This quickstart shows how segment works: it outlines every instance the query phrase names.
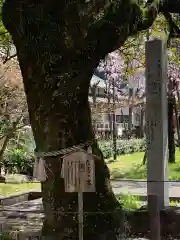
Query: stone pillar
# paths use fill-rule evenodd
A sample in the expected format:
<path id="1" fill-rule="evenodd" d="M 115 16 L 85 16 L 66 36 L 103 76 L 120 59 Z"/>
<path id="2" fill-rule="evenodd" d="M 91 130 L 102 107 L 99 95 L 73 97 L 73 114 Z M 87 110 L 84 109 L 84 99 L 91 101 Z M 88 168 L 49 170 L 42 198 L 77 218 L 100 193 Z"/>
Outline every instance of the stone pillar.
<path id="1" fill-rule="evenodd" d="M 148 195 L 155 195 L 159 196 L 159 203 L 160 209 L 169 204 L 168 174 L 168 126 L 167 103 L 167 61 L 166 44 L 162 40 L 154 39 L 156 40 L 147 41 L 145 46 L 146 50 L 146 97 L 147 101 L 146 108 L 147 146 L 147 191 Z"/>

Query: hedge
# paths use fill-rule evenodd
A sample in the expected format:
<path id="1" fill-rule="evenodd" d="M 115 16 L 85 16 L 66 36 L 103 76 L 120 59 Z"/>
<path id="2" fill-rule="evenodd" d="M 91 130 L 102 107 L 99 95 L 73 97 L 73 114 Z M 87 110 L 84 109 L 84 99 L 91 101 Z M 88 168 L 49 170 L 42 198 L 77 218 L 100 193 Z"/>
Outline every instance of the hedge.
<path id="1" fill-rule="evenodd" d="M 145 151 L 146 142 L 145 139 L 130 139 L 128 140 L 117 140 L 117 146 L 116 151 L 117 155 L 130 154 L 130 153 L 139 152 Z M 99 144 L 101 150 L 103 154 L 105 159 L 112 157 L 113 155 L 113 142 L 111 141 L 100 141 Z"/>
<path id="2" fill-rule="evenodd" d="M 15 148 L 10 151 L 6 151 L 3 159 L 2 166 L 3 167 L 10 173 L 25 173 L 32 172 L 32 170 L 34 162 L 33 156 L 31 156 L 31 154 L 27 152 L 23 149 L 22 149 Z"/>
<path id="3" fill-rule="evenodd" d="M 8 170 L 9 173 L 22 173 L 26 174 L 26 173 L 31 175 L 32 173 L 34 161 L 33 157 L 31 153 L 27 152 L 23 149 L 22 149 L 15 148 L 10 151 L 6 151 L 2 164 L 2 168 L 3 167 Z M 128 140 L 117 140 L 117 155 L 128 154 L 136 152 L 140 152 L 145 151 L 145 139 L 132 139 Z M 113 155 L 113 142 L 111 141 L 101 141 L 99 142 L 100 150 L 101 148 L 103 154 L 106 159 L 111 158 Z"/>

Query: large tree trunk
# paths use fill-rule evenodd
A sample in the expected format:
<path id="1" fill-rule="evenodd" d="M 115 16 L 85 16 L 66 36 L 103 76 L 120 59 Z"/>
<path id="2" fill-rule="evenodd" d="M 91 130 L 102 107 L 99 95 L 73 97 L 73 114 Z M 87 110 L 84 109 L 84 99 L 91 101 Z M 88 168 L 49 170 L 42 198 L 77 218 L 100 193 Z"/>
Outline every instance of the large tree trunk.
<path id="1" fill-rule="evenodd" d="M 41 66 L 29 63 L 27 59 L 23 59 L 23 52 L 19 52 L 19 59 L 24 81 L 26 91 L 31 123 L 38 151 L 43 151 L 47 152 L 64 148 L 94 139 L 94 135 L 92 130 L 90 110 L 88 100 L 88 95 L 89 81 L 93 72 L 93 68 L 87 69 L 80 63 L 79 69 L 70 66 L 65 71 L 60 67 L 56 71 L 55 76 L 45 71 L 42 72 Z M 77 214 L 67 213 L 68 212 L 77 212 L 77 194 L 69 193 L 64 193 L 64 184 L 63 180 L 60 176 L 62 159 L 61 158 L 46 158 L 48 180 L 42 184 L 43 200 L 45 215 L 45 221 L 43 231 L 43 235 L 53 237 L 53 239 L 64 239 L 61 234 L 71 234 L 68 239 L 77 239 L 77 235 L 74 232 L 77 226 Z M 106 230 L 113 230 L 113 223 L 112 214 L 98 214 L 101 212 L 114 211 L 117 206 L 117 202 L 109 186 L 109 172 L 95 141 L 93 145 L 93 153 L 101 156 L 101 160 L 96 162 L 96 193 L 88 193 L 84 194 L 84 212 L 90 212 L 87 219 L 88 225 L 85 229 L 85 234 L 84 239 L 100 239 L 100 234 L 106 233 Z M 39 84 L 39 79 L 43 79 L 44 84 Z M 70 72 L 74 72 L 74 76 L 70 76 Z M 57 82 L 57 76 L 62 80 Z M 31 70 L 31 77 L 29 73 L 29 67 Z M 60 62 L 59 66 L 63 65 L 63 62 Z M 45 78 L 49 78 L 47 82 Z M 69 76 L 66 75 L 69 71 Z"/>
<path id="2" fill-rule="evenodd" d="M 31 123 L 38 151 L 50 151 L 64 148 L 81 143 L 85 142 L 94 138 L 92 130 L 90 112 L 88 100 L 88 95 L 89 81 L 93 72 L 93 68 L 87 69 L 80 63 L 79 69 L 70 67 L 64 71 L 60 66 L 54 77 L 52 73 L 49 77 L 49 72 L 41 72 L 41 66 L 32 66 L 27 59 L 23 59 L 23 52 L 18 54 L 22 71 L 27 97 L 28 104 Z M 53 239 L 65 239 L 62 234 L 70 234 L 69 239 L 78 239 L 75 233 L 77 225 L 77 214 L 67 213 L 73 211 L 77 212 L 77 194 L 69 193 L 64 193 L 64 182 L 60 177 L 62 158 L 52 158 L 46 158 L 47 170 L 48 177 L 46 182 L 42 184 L 43 200 L 45 215 L 45 221 L 43 231 L 43 235 L 53 237 Z M 87 219 L 88 225 L 85 229 L 85 234 L 84 239 L 100 239 L 100 234 L 104 234 L 106 230 L 113 231 L 113 223 L 112 214 L 98 214 L 101 212 L 114 211 L 117 206 L 117 202 L 109 186 L 109 174 L 108 169 L 101 155 L 101 161 L 96 161 L 96 193 L 88 193 L 84 194 L 84 212 L 90 212 Z M 94 142 L 93 149 L 94 153 L 100 155 L 96 142 Z M 44 85 L 38 84 L 40 78 L 44 78 Z M 28 69 L 31 68 L 31 82 Z M 62 79 L 57 83 L 57 76 Z M 74 72 L 74 76 L 70 76 L 71 72 Z M 59 66 L 64 65 L 61 61 Z M 66 76 L 67 72 L 69 72 L 69 76 Z M 50 79 L 46 82 L 46 77 Z M 59 85 L 56 91 L 57 85 Z"/>
<path id="3" fill-rule="evenodd" d="M 133 99 L 133 88 L 130 88 L 129 91 L 129 105 L 130 103 L 129 110 L 129 114 L 128 129 L 128 137 L 129 139 L 132 135 L 132 121 L 133 109 L 132 105 Z"/>
<path id="4" fill-rule="evenodd" d="M 89 83 L 93 74 L 94 68 L 98 65 L 99 57 L 92 58 L 92 52 L 88 52 L 88 49 L 81 51 L 76 44 L 72 48 L 73 40 L 71 39 L 68 45 L 61 32 L 60 26 L 56 24 L 59 12 L 53 9 L 56 14 L 51 14 L 52 5 L 35 7 L 31 6 L 27 6 L 22 9 L 22 5 L 15 5 L 12 12 L 13 5 L 8 5 L 8 1 L 4 8 L 4 23 L 12 35 L 16 48 L 23 78 L 28 105 L 30 120 L 38 152 L 39 151 L 47 152 L 64 148 L 94 139 L 91 121 L 91 115 L 88 101 Z M 77 239 L 77 193 L 65 193 L 63 179 L 60 177 L 62 158 L 58 157 L 45 157 L 47 176 L 47 180 L 42 184 L 43 202 L 45 217 L 42 236 L 48 237 L 55 240 L 68 239 Z M 117 239 L 117 234 L 115 230 L 119 225 L 118 218 L 118 214 L 112 213 L 120 207 L 110 187 L 109 178 L 109 172 L 102 155 L 95 140 L 94 140 L 93 149 L 93 153 L 100 156 L 102 160 L 96 161 L 96 193 L 84 193 L 84 211 L 88 212 L 85 217 L 84 236 L 84 240 Z M 43 21 L 40 20 L 41 15 L 38 15 L 40 10 L 44 11 Z M 77 33 L 75 29 L 74 36 L 74 38 Z M 12 14 L 9 19 L 8 14 Z M 81 38 L 77 41 L 81 42 Z"/>
<path id="5" fill-rule="evenodd" d="M 113 119 L 112 111 L 111 102 L 111 98 L 109 90 L 108 89 L 108 94 L 107 98 L 108 104 L 108 113 L 107 113 L 109 125 L 110 131 L 110 136 L 112 140 L 113 138 L 113 121 L 112 117 Z"/>

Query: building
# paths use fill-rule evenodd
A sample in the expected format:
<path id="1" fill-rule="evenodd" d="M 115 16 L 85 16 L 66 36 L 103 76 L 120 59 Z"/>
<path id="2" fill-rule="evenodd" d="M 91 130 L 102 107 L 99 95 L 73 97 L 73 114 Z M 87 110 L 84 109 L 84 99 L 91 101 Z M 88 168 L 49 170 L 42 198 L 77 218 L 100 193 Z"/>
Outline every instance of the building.
<path id="1" fill-rule="evenodd" d="M 137 130 L 141 126 L 145 124 L 144 107 L 144 91 L 138 92 L 138 83 L 134 83 L 130 85 L 128 81 L 124 82 L 124 81 L 120 82 L 119 87 L 115 87 L 115 91 L 114 97 L 115 101 L 113 101 L 113 92 L 112 88 L 107 92 L 108 83 L 102 78 L 94 74 L 91 80 L 89 95 L 89 101 L 93 110 L 92 111 L 92 116 L 94 112 L 93 124 L 95 128 L 98 132 L 111 132 L 113 128 L 113 106 L 114 108 L 115 119 L 115 123 L 117 135 L 121 136 L 123 131 L 128 129 L 131 121 L 131 128 L 136 128 Z M 130 89 L 132 97 L 129 100 L 129 93 Z"/>

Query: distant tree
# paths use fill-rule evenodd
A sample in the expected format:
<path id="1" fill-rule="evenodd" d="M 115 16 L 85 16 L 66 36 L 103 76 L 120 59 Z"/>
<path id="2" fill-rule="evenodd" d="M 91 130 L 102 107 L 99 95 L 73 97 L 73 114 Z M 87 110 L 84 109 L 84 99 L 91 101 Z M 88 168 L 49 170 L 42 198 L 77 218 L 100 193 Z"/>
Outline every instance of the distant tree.
<path id="1" fill-rule="evenodd" d="M 16 138 L 17 131 L 18 131 L 24 127 L 28 122 L 28 116 L 27 105 L 23 87 L 20 83 L 19 79 L 11 79 L 11 77 L 15 77 L 15 75 L 19 73 L 18 68 L 15 74 L 11 74 L 12 69 L 15 70 L 16 68 L 12 68 L 13 63 L 11 62 L 12 63 L 7 66 L 2 64 L 0 68 L 1 75 L 0 84 L 0 171 L 2 166 L 3 160 L 3 156 L 9 143 L 10 143 L 13 138 Z M 18 77 L 17 75 L 16 78 Z"/>

